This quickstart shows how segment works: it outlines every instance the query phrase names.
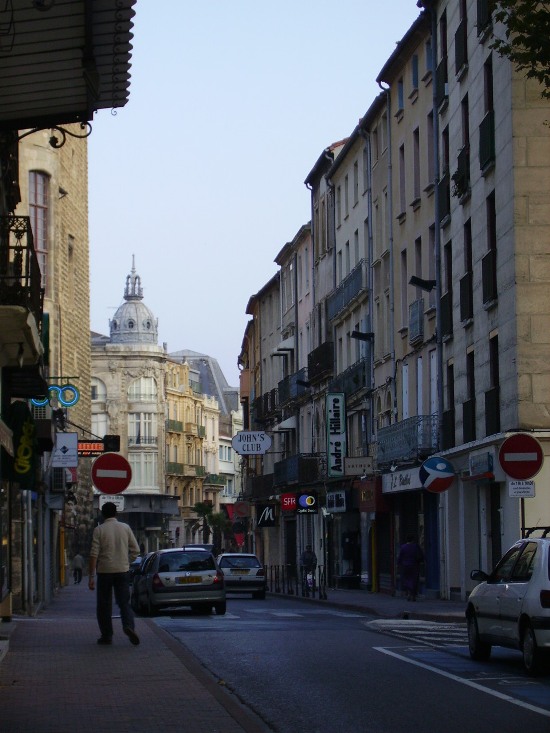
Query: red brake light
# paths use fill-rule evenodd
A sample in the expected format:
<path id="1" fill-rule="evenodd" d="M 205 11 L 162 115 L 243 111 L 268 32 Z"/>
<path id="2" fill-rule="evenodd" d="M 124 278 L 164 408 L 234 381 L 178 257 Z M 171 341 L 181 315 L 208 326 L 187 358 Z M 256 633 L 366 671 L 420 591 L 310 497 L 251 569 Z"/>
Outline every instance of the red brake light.
<path id="1" fill-rule="evenodd" d="M 541 590 L 540 593 L 540 602 L 542 607 L 545 608 L 550 608 L 550 590 Z"/>
<path id="2" fill-rule="evenodd" d="M 213 580 L 213 583 L 220 583 L 222 586 L 224 581 L 224 576 L 222 572 L 220 570 L 216 570 L 216 575 Z"/>
<path id="3" fill-rule="evenodd" d="M 158 589 L 163 588 L 163 584 L 158 574 L 156 572 L 153 576 L 152 581 L 152 585 L 153 589 Z"/>
<path id="4" fill-rule="evenodd" d="M 256 576 L 265 576 L 265 570 L 262 566 L 262 568 L 259 568 L 256 573 Z"/>

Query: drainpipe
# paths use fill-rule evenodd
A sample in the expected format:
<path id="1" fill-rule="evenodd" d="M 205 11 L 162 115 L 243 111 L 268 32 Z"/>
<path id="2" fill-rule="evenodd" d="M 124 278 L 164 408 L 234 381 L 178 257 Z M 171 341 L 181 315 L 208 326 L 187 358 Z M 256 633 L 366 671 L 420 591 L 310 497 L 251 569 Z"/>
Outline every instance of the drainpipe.
<path id="1" fill-rule="evenodd" d="M 393 421 L 396 422 L 398 415 L 396 385 L 396 372 L 397 368 L 395 356 L 395 305 L 394 282 L 393 220 L 393 194 L 392 189 L 393 177 L 392 154 L 391 119 L 391 105 L 390 88 L 382 86 L 382 82 L 377 82 L 386 95 L 387 120 L 388 160 L 388 209 L 387 213 L 388 233 L 388 239 L 390 266 L 389 278 L 390 308 L 390 353 L 394 376 L 392 380 L 391 385 L 393 408 Z"/>

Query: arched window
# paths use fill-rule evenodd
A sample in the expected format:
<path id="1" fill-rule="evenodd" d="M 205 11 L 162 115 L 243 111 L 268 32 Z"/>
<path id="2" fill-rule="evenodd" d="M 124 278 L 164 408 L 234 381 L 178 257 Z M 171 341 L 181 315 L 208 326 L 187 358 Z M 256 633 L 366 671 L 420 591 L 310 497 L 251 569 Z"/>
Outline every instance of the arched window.
<path id="1" fill-rule="evenodd" d="M 135 401 L 156 401 L 157 397 L 157 387 L 156 380 L 152 377 L 140 377 L 132 382 L 129 386 L 128 391 L 128 399 Z"/>

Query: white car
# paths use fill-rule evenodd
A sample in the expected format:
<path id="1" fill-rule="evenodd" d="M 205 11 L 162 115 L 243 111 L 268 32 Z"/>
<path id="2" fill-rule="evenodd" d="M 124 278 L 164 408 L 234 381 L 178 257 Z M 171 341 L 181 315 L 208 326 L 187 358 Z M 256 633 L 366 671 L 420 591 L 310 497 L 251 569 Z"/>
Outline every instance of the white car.
<path id="1" fill-rule="evenodd" d="M 469 597 L 466 612 L 470 657 L 475 660 L 488 660 L 493 645 L 516 648 L 522 651 L 524 667 L 528 674 L 535 675 L 546 667 L 550 669 L 550 536 L 550 528 L 543 528 L 543 538 L 537 538 L 529 536 L 515 543 L 502 558 L 490 575 L 480 570 L 471 571 L 471 579 L 483 581 L 474 588 Z"/>
<path id="2" fill-rule="evenodd" d="M 228 592 L 248 592 L 252 593 L 253 597 L 259 599 L 265 599 L 267 583 L 265 573 L 265 569 L 256 555 L 248 553 L 222 553 L 217 559 L 220 570 L 224 573 L 225 585 Z"/>

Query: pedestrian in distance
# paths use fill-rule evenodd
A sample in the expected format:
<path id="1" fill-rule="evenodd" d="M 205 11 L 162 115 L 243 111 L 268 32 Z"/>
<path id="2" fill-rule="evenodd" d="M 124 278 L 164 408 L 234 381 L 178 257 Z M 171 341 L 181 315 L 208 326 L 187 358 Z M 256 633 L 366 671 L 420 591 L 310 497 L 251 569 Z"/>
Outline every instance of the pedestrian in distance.
<path id="1" fill-rule="evenodd" d="M 84 560 L 81 554 L 77 553 L 73 558 L 72 563 L 73 574 L 74 584 L 79 584 L 82 579 L 83 570 L 84 566 Z"/>
<path id="2" fill-rule="evenodd" d="M 315 575 L 317 564 L 317 557 L 310 544 L 308 544 L 302 553 L 300 559 L 300 564 L 302 576 L 302 587 L 307 596 L 310 589 L 315 590 Z"/>
<path id="3" fill-rule="evenodd" d="M 401 580 L 401 588 L 405 591 L 407 600 L 416 601 L 420 574 L 420 568 L 421 564 L 424 560 L 424 555 L 422 550 L 411 535 L 407 536 L 406 541 L 400 548 L 397 563 L 400 570 Z"/>
<path id="4" fill-rule="evenodd" d="M 133 645 L 139 645 L 139 638 L 135 631 L 135 618 L 130 603 L 130 590 L 128 573 L 130 563 L 139 556 L 140 548 L 130 526 L 116 519 L 116 505 L 112 502 L 106 502 L 101 509 L 104 522 L 94 528 L 89 559 L 89 589 L 94 591 L 97 578 L 96 615 L 101 635 L 97 643 L 103 645 L 112 645 L 113 630 L 112 617 L 112 603 L 113 593 L 120 612 L 123 631 Z"/>

